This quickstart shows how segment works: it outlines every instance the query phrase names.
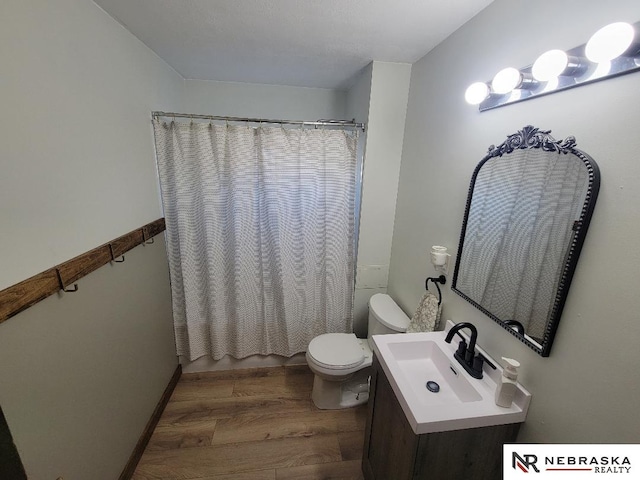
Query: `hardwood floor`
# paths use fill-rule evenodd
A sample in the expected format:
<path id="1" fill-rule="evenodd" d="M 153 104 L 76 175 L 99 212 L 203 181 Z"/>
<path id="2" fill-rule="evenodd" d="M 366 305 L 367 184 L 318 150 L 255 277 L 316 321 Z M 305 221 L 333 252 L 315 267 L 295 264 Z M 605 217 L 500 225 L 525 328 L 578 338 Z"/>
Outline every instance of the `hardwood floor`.
<path id="1" fill-rule="evenodd" d="M 362 480 L 361 463 L 367 405 L 345 410 L 318 410 L 311 401 L 310 396 L 314 376 L 305 365 L 191 374 L 183 374 L 157 426 L 133 476 L 133 480 L 149 480 L 154 479 L 179 480 Z"/>

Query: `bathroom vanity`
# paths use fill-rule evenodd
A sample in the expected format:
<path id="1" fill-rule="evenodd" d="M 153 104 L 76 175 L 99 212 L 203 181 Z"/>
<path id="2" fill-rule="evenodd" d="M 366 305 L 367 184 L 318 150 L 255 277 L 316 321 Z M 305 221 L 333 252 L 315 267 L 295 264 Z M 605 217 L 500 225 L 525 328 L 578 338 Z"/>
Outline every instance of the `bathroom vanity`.
<path id="1" fill-rule="evenodd" d="M 480 380 L 474 379 L 453 361 L 455 346 L 444 342 L 444 332 L 374 336 L 374 358 L 362 465 L 365 480 L 457 480 L 467 478 L 477 480 L 497 480 L 502 478 L 502 444 L 515 442 L 520 425 L 525 419 L 531 395 L 520 386 L 513 405 L 508 408 L 497 407 L 492 399 L 497 379 L 501 372 L 500 367 Z M 426 388 L 426 382 L 438 383 L 438 391 L 434 392 Z"/>

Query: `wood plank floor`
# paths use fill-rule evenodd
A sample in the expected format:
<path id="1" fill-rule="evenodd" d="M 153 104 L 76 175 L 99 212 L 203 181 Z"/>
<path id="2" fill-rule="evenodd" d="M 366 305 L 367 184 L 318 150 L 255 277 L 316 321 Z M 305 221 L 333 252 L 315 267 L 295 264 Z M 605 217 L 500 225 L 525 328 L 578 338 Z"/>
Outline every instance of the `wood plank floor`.
<path id="1" fill-rule="evenodd" d="M 314 377 L 306 365 L 191 374 L 183 374 L 161 418 L 133 476 L 134 480 L 166 479 L 171 480 L 362 480 L 361 463 L 367 405 L 345 410 L 319 410 L 312 403 L 310 397 Z"/>

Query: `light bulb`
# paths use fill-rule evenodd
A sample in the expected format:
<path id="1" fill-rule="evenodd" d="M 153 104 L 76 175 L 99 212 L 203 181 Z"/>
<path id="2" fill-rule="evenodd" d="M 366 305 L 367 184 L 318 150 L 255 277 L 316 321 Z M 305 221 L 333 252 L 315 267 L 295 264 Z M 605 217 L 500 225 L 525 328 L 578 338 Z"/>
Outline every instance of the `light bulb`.
<path id="1" fill-rule="evenodd" d="M 539 56 L 532 66 L 532 74 L 535 79 L 539 81 L 548 81 L 561 75 L 567 68 L 569 61 L 569 57 L 564 51 L 555 49 L 557 50 L 550 50 Z"/>
<path id="2" fill-rule="evenodd" d="M 491 83 L 492 89 L 496 94 L 505 94 L 510 92 L 519 86 L 522 78 L 520 71 L 512 67 L 508 67 L 498 72 L 494 77 Z"/>
<path id="3" fill-rule="evenodd" d="M 623 54 L 630 46 L 635 36 L 635 31 L 632 25 L 624 22 L 617 22 L 608 25 L 597 31 L 589 40 L 586 45 L 585 52 L 588 59 L 595 63 L 603 63 L 614 59 Z"/>
<path id="4" fill-rule="evenodd" d="M 489 88 L 486 83 L 481 82 L 477 82 L 470 85 L 467 89 L 465 93 L 465 99 L 469 104 L 474 105 L 478 105 L 488 96 L 489 92 Z"/>

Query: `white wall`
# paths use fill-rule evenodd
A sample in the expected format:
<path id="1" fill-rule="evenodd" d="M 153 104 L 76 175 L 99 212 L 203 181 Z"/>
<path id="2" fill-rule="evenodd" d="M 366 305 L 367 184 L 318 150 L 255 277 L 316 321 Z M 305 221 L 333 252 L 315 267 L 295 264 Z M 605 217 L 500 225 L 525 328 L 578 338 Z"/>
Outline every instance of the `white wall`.
<path id="1" fill-rule="evenodd" d="M 124 263 L 104 266 L 80 280 L 78 292 L 51 296 L 0 325 L 0 402 L 29 479 L 35 480 L 70 479 L 114 480 L 121 473 L 177 364 L 174 345 L 169 282 L 163 237 L 159 235 L 153 245 L 138 246 L 126 253 Z"/>
<path id="2" fill-rule="evenodd" d="M 2 103 L 0 155 L 3 165 L 0 193 L 3 226 L 0 247 L 3 257 L 0 288 L 8 286 L 160 217 L 150 115 L 151 110 L 177 108 L 181 104 L 182 78 L 94 4 L 83 0 L 63 0 L 59 2 L 6 0 L 1 3 L 0 55 L 2 59 Z"/>
<path id="3" fill-rule="evenodd" d="M 31 1 L 5 0 L 0 5 L 0 103 L 3 109 L 0 119 L 0 226 L 0 290 L 161 217 L 157 185 L 150 111 L 181 109 L 183 79 L 96 5 L 86 0 Z M 30 479 L 70 478 L 113 479 L 120 473 L 176 366 L 171 315 L 168 270 L 162 237 L 152 246 L 138 247 L 127 254 L 125 264 L 107 265 L 79 281 L 78 293 L 54 295 L 0 325 L 0 401 Z"/>
<path id="4" fill-rule="evenodd" d="M 349 115 L 366 123 L 365 155 L 360 220 L 355 298 L 354 303 L 354 331 L 360 338 L 367 335 L 367 304 L 370 297 L 377 292 L 386 292 L 396 200 L 411 70 L 411 65 L 374 61 L 360 75 L 348 95 Z"/>
<path id="5" fill-rule="evenodd" d="M 185 112 L 219 116 L 230 116 L 255 118 L 314 121 L 320 119 L 344 119 L 346 92 L 339 90 L 242 83 L 194 80 L 185 80 Z"/>
<path id="6" fill-rule="evenodd" d="M 359 254 L 357 260 L 356 282 L 354 295 L 353 320 L 354 333 L 363 339 L 367 333 L 367 325 L 366 320 L 368 312 L 367 303 L 371 295 L 378 292 L 386 293 L 386 274 L 388 270 L 383 271 L 385 278 L 381 278 L 379 274 L 377 280 L 373 274 L 381 271 L 376 268 L 368 269 L 361 266 Z M 368 133 L 369 111 L 370 107 L 373 69 L 373 61 L 357 75 L 354 83 L 347 93 L 347 115 L 357 121 L 366 125 L 365 130 L 358 144 L 358 156 L 363 159 L 366 155 L 366 148 Z M 364 188 L 361 186 L 357 200 L 359 202 L 358 223 L 356 227 L 359 232 L 358 243 L 362 242 L 364 236 L 361 227 Z M 362 166 L 362 181 L 364 176 L 365 162 Z"/>
<path id="7" fill-rule="evenodd" d="M 471 82 L 489 80 L 501 68 L 511 65 L 518 67 L 529 65 L 540 53 L 552 48 L 568 49 L 584 43 L 595 30 L 611 21 L 640 21 L 637 0 L 621 0 L 588 3 L 578 0 L 539 0 L 534 4 L 520 0 L 497 0 L 413 66 L 393 242 L 389 291 L 408 312 L 414 310 L 422 294 L 425 277 L 436 273 L 428 262 L 427 251 L 432 244 L 442 244 L 456 252 L 471 173 L 491 144 L 501 143 L 507 136 L 528 124 L 550 130 L 558 140 L 574 134 L 580 147 L 597 161 L 602 175 L 601 190 L 550 357 L 541 358 L 445 287 L 444 317 L 456 321 L 472 321 L 479 329 L 479 343 L 496 358 L 505 355 L 519 359 L 523 363 L 521 381 L 534 394 L 528 418 L 518 441 L 548 443 L 637 443 L 640 422 L 634 401 L 640 394 L 640 364 L 637 275 L 640 258 L 636 243 L 640 230 L 640 163 L 637 159 L 640 141 L 637 131 L 640 124 L 638 73 L 624 76 L 481 113 L 464 102 L 464 91 Z"/>

